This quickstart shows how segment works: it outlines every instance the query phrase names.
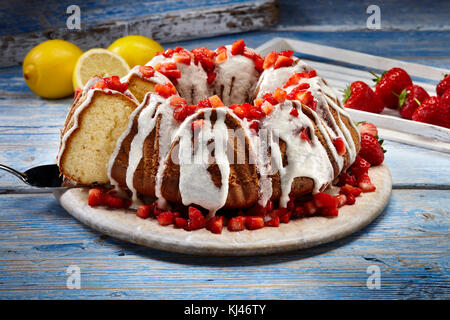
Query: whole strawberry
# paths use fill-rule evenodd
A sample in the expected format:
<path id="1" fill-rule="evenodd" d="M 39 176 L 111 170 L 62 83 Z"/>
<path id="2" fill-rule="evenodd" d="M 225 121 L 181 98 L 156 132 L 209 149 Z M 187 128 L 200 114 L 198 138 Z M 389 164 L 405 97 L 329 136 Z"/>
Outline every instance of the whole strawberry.
<path id="1" fill-rule="evenodd" d="M 450 87 L 450 73 L 449 75 L 445 75 L 444 77 L 439 83 L 436 87 L 436 92 L 438 96 L 442 96 Z"/>
<path id="2" fill-rule="evenodd" d="M 412 116 L 412 120 L 425 123 L 431 124 L 438 125 L 438 113 L 441 108 L 441 101 L 440 97 L 432 96 L 424 101 L 416 110 Z"/>
<path id="3" fill-rule="evenodd" d="M 429 98 L 429 94 L 421 86 L 415 85 L 410 85 L 404 89 L 400 94 L 398 98 L 399 102 L 400 114 L 403 118 L 411 120 L 411 118 L 414 112 L 420 105 L 424 101 Z"/>
<path id="4" fill-rule="evenodd" d="M 436 111 L 436 119 L 435 117 L 436 124 L 444 127 L 450 129 L 450 88 L 445 91 L 445 92 L 441 97 L 441 102 L 438 106 L 437 110 Z"/>
<path id="5" fill-rule="evenodd" d="M 393 108 L 397 108 L 399 102 L 398 97 L 405 88 L 412 84 L 412 81 L 408 73 L 404 70 L 400 68 L 392 68 L 386 72 L 380 77 L 373 73 L 372 74 L 376 77 L 374 80 L 376 84 L 375 92 L 378 96 L 383 102 L 385 107 Z"/>
<path id="6" fill-rule="evenodd" d="M 445 91 L 445 92 L 441 97 L 441 103 L 447 106 L 447 109 L 450 105 L 450 88 Z"/>
<path id="7" fill-rule="evenodd" d="M 367 133 L 363 133 L 361 136 L 361 147 L 359 152 L 359 156 L 368 162 L 373 166 L 380 165 L 384 160 L 384 155 L 385 151 L 382 147 L 383 140 L 379 140 L 371 134 Z"/>
<path id="8" fill-rule="evenodd" d="M 349 108 L 370 112 L 376 113 L 380 113 L 384 108 L 382 101 L 377 97 L 372 89 L 365 83 L 361 81 L 356 81 L 351 84 L 351 86 L 345 90 L 344 103 L 344 107 Z"/>

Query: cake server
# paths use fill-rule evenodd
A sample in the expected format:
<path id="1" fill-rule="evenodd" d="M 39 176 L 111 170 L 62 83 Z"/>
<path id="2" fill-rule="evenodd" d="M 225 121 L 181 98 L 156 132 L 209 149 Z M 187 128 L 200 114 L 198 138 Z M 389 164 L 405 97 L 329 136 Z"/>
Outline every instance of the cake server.
<path id="1" fill-rule="evenodd" d="M 21 172 L 5 165 L 0 164 L 0 169 L 8 172 L 14 175 L 30 186 L 42 188 L 62 188 L 63 177 L 60 173 L 57 165 L 55 164 L 37 166 L 29 169 L 24 172 Z"/>

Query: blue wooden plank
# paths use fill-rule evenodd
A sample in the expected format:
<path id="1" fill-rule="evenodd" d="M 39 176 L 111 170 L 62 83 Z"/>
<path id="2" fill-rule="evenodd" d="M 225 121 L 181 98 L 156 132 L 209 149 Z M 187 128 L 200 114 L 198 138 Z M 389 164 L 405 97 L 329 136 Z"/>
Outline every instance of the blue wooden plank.
<path id="1" fill-rule="evenodd" d="M 87 29 L 101 23 L 116 21 L 128 21 L 145 16 L 181 10 L 197 10 L 200 8 L 237 5 L 249 2 L 245 0 L 197 0 L 193 1 L 179 0 L 173 1 L 154 0 L 150 1 L 130 0 L 125 2 L 120 0 L 105 1 L 94 1 L 90 0 L 77 3 L 81 11 L 81 21 L 83 25 L 83 29 Z M 0 11 L 0 18 L 3 20 L 0 28 L 0 36 L 18 34 L 62 27 L 66 27 L 66 21 L 70 14 L 66 12 L 68 7 L 75 4 L 72 0 L 54 0 L 39 2 L 25 2 L 10 0 L 6 0 L 2 2 L 2 11 Z"/>
<path id="2" fill-rule="evenodd" d="M 334 27 L 334 31 L 344 28 L 346 30 L 365 29 L 368 15 L 365 11 L 369 5 L 376 4 L 369 0 L 360 1 L 357 3 L 337 0 L 329 1 L 278 0 L 281 14 L 281 19 L 279 24 L 281 28 L 291 27 L 298 28 L 311 27 L 315 29 Z M 205 7 L 233 5 L 248 2 L 244 0 L 202 0 L 188 1 L 184 0 L 168 1 L 148 1 L 130 0 L 126 2 L 118 0 L 106 1 L 84 1 L 78 4 L 81 10 L 83 21 L 88 27 L 106 21 L 126 21 L 145 15 L 162 13 L 169 11 L 196 9 Z M 418 1 L 399 0 L 395 1 L 385 1 L 377 4 L 381 11 L 382 30 L 415 30 L 446 29 L 450 27 L 448 16 L 450 9 L 450 4 L 447 0 L 427 1 Z M 75 3 L 71 0 L 36 2 L 24 2 L 7 0 L 2 2 L 0 35 L 8 35 L 65 26 L 68 15 L 66 11 L 67 7 Z"/>
<path id="3" fill-rule="evenodd" d="M 449 299 L 448 218 L 442 208 L 450 207 L 449 191 L 407 190 L 395 190 L 389 205 L 383 214 L 365 229 L 347 238 L 325 245 L 305 250 L 276 255 L 257 257 L 206 257 L 200 258 L 150 249 L 106 237 L 82 225 L 72 218 L 49 195 L 27 196 L 0 196 L 0 299 L 36 298 L 61 299 L 137 299 L 305 299 L 429 299 Z M 66 286 L 66 270 L 69 265 L 78 265 L 81 271 L 81 290 L 68 290 Z M 368 266 L 379 266 L 381 273 L 381 289 L 369 290 L 366 286 Z M 419 198 L 425 199 L 422 203 L 414 202 Z"/>
<path id="4" fill-rule="evenodd" d="M 381 30 L 440 30 L 449 29 L 450 25 L 448 17 L 448 12 L 450 12 L 450 2 L 445 0 L 429 1 L 417 1 L 403 0 L 375 2 L 371 0 L 353 1 L 341 1 L 337 0 L 327 1 L 314 1 L 278 0 L 281 10 L 280 21 L 278 25 L 280 30 L 288 28 L 299 30 L 315 30 L 332 31 L 367 30 L 366 21 L 370 14 L 366 13 L 367 8 L 371 5 L 378 5 L 380 9 L 381 25 Z"/>

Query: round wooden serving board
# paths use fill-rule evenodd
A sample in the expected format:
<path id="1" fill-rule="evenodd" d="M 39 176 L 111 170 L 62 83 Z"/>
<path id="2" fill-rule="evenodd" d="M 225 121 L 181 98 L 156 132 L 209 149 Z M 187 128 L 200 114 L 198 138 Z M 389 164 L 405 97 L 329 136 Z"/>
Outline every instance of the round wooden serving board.
<path id="1" fill-rule="evenodd" d="M 134 210 L 113 210 L 101 207 L 93 208 L 87 204 L 88 194 L 87 190 L 76 188 L 55 192 L 55 196 L 63 207 L 73 216 L 83 223 L 104 234 L 127 241 L 158 249 L 189 254 L 230 256 L 267 254 L 307 248 L 342 238 L 361 229 L 367 225 L 381 213 L 388 203 L 392 189 L 392 182 L 390 172 L 386 165 L 370 168 L 369 175 L 377 188 L 375 192 L 361 194 L 354 205 L 340 207 L 338 217 L 328 218 L 319 216 L 293 220 L 276 228 L 272 227 L 267 227 L 257 230 L 246 230 L 239 232 L 231 232 L 224 228 L 222 234 L 214 234 L 205 229 L 188 232 L 182 229 L 176 229 L 171 226 L 160 226 L 156 219 L 148 219 L 144 220 L 136 216 Z"/>

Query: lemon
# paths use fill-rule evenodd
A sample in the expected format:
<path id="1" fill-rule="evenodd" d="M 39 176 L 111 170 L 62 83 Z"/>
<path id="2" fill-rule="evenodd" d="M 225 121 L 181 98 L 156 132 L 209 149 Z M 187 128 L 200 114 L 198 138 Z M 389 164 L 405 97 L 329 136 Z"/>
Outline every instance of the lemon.
<path id="1" fill-rule="evenodd" d="M 78 58 L 82 55 L 83 51 L 78 47 L 72 43 L 61 40 L 48 40 L 36 46 L 28 52 L 23 63 L 23 75 L 28 86 L 33 92 L 42 97 L 55 99 L 65 97 L 73 93 L 72 78 L 73 71 Z"/>
<path id="2" fill-rule="evenodd" d="M 147 37 L 139 35 L 130 35 L 118 39 L 111 44 L 107 49 L 118 54 L 126 60 L 128 64 L 131 68 L 137 65 L 144 65 L 154 57 L 156 52 L 164 51 L 164 48 L 157 42 Z"/>
<path id="3" fill-rule="evenodd" d="M 73 88 L 79 87 L 83 88 L 85 83 L 94 75 L 97 75 L 103 77 L 117 76 L 122 77 L 126 75 L 130 70 L 130 69 L 126 61 L 118 55 L 106 49 L 100 48 L 95 48 L 87 51 L 80 56 L 76 64 L 73 74 Z"/>

